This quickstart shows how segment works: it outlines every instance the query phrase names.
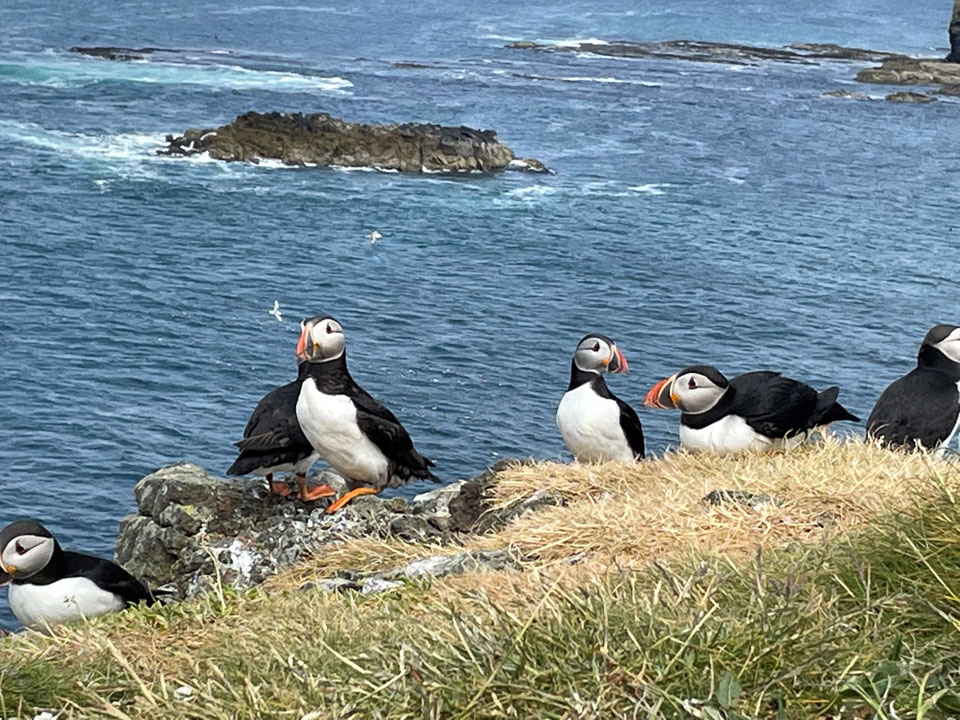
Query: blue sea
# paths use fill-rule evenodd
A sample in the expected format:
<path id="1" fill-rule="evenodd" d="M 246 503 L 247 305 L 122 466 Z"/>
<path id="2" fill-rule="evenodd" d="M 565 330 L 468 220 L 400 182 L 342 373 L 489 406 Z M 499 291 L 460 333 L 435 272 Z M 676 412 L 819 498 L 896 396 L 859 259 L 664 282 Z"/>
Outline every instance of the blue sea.
<path id="1" fill-rule="evenodd" d="M 865 418 L 882 387 L 911 367 L 920 338 L 934 322 L 960 322 L 957 198 L 960 187 L 960 105 L 948 98 L 927 106 L 822 98 L 823 91 L 845 88 L 880 98 L 891 89 L 852 83 L 858 64 L 736 66 L 506 49 L 508 41 L 697 39 L 777 46 L 794 42 L 829 42 L 923 55 L 944 53 L 949 1 L 827 0 L 818 3 L 702 0 L 577 2 L 291 2 L 79 0 L 70 3 L 3 0 L 0 17 L 0 525 L 26 515 L 42 520 L 67 547 L 110 556 L 119 518 L 135 509 L 132 490 L 138 478 L 173 460 L 192 460 L 219 474 L 228 466 L 250 410 L 266 391 L 293 378 L 299 318 L 332 313 L 346 328 L 351 370 L 360 383 L 395 411 L 445 480 L 468 477 L 503 457 L 567 458 L 553 419 L 577 339 L 590 330 L 614 336 L 631 363 L 629 375 L 610 379 L 611 389 L 638 407 L 650 384 L 692 362 L 707 362 L 730 374 L 774 368 L 819 387 L 838 383 L 843 404 Z M 155 156 L 165 134 L 226 123 L 247 110 L 324 111 L 356 122 L 423 121 L 494 129 L 518 154 L 543 160 L 556 174 L 443 177 L 241 164 Z M 184 51 L 166 59 L 124 64 L 68 53 L 72 45 L 160 46 Z M 640 410 L 650 449 L 657 454 L 676 441 L 677 415 Z M 283 322 L 267 313 L 277 299 Z"/>

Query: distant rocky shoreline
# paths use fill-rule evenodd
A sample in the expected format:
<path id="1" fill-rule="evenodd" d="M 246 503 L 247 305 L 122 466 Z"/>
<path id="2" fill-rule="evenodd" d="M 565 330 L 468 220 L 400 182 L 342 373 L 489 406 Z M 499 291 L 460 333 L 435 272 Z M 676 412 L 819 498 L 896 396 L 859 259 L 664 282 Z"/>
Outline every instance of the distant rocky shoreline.
<path id="1" fill-rule="evenodd" d="M 684 40 L 656 42 L 634 42 L 618 40 L 609 42 L 589 41 L 557 44 L 517 41 L 506 44 L 506 48 L 551 53 L 585 53 L 611 57 L 660 59 L 738 65 L 755 65 L 761 62 L 779 62 L 793 64 L 818 65 L 826 61 L 877 62 L 881 65 L 861 69 L 853 79 L 863 83 L 924 87 L 939 86 L 939 90 L 931 93 L 907 92 L 889 93 L 885 99 L 895 102 L 932 102 L 936 95 L 960 95 L 960 63 L 938 58 L 915 58 L 896 53 L 818 43 L 798 43 L 779 48 Z M 824 96 L 869 99 L 868 95 L 842 90 L 824 92 Z"/>

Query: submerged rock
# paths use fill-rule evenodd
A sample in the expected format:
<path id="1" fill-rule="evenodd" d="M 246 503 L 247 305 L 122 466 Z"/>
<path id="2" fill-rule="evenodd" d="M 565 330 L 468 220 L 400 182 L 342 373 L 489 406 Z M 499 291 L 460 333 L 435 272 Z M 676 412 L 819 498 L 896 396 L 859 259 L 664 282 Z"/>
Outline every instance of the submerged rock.
<path id="1" fill-rule="evenodd" d="M 91 47 L 75 46 L 70 48 L 70 52 L 96 57 L 113 61 L 142 61 L 147 60 L 149 56 L 159 52 L 176 52 L 165 48 L 148 47 L 140 48 L 132 48 L 109 46 L 99 46 Z"/>
<path id="2" fill-rule="evenodd" d="M 556 44 L 519 41 L 508 43 L 507 48 L 553 52 L 588 53 L 614 57 L 651 58 L 744 65 L 767 61 L 808 64 L 818 64 L 822 60 L 880 61 L 884 59 L 905 57 L 898 54 L 859 48 L 849 48 L 833 44 L 801 43 L 791 45 L 785 48 L 775 48 L 703 41 L 675 40 L 656 42 L 633 42 L 627 41 L 564 43 Z"/>
<path id="3" fill-rule="evenodd" d="M 157 154 L 190 155 L 205 153 L 217 160 L 257 162 L 266 159 L 276 159 L 288 165 L 314 166 L 370 167 L 411 173 L 434 172 L 492 172 L 506 169 L 514 159 L 514 152 L 500 140 L 494 131 L 416 123 L 381 125 L 347 122 L 326 113 L 265 113 L 249 112 L 239 116 L 231 123 L 215 128 L 189 129 L 181 136 L 167 135 L 168 147 Z M 542 172 L 547 170 L 539 161 L 527 160 L 528 168 Z"/>
<path id="4" fill-rule="evenodd" d="M 869 100 L 871 99 L 869 95 L 865 93 L 843 89 L 839 89 L 837 90 L 822 92 L 822 97 L 839 98 L 862 100 Z"/>
<path id="5" fill-rule="evenodd" d="M 410 504 L 402 498 L 359 497 L 336 515 L 326 515 L 327 501 L 305 503 L 269 493 L 264 482 L 257 479 L 220 479 L 191 463 L 178 463 L 163 468 L 141 479 L 134 490 L 139 513 L 123 518 L 118 533 L 114 560 L 154 587 L 169 589 L 179 598 L 197 594 L 219 582 L 241 588 L 250 587 L 328 545 L 362 537 L 398 538 L 413 542 L 454 543 L 464 536 L 498 528 L 520 513 L 559 502 L 558 498 L 533 497 L 517 505 L 493 511 L 487 495 L 503 465 L 498 465 L 474 479 L 458 482 L 418 496 Z M 381 580 L 397 581 L 425 574 L 440 576 L 481 567 L 507 567 L 516 561 L 506 557 L 470 553 L 443 557 L 434 565 L 412 566 L 374 575 Z M 343 488 L 343 479 L 327 470 L 311 478 L 311 483 L 325 483 Z M 371 576 L 349 578 L 350 588 L 332 580 L 330 590 L 364 589 L 363 581 Z"/>
<path id="6" fill-rule="evenodd" d="M 912 92 L 896 92 L 886 96 L 885 100 L 893 102 L 927 103 L 935 102 L 936 98 L 930 96 L 922 93 Z"/>

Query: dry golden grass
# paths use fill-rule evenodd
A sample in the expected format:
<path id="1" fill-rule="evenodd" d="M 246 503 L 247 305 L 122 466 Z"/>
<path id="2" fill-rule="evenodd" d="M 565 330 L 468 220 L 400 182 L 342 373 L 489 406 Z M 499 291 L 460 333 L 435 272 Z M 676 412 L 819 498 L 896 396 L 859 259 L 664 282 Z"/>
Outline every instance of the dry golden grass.
<path id="1" fill-rule="evenodd" d="M 562 495 L 566 504 L 522 515 L 499 532 L 468 539 L 464 546 L 444 547 L 385 540 L 361 540 L 330 548 L 295 571 L 277 577 L 267 585 L 273 589 L 290 588 L 316 576 L 347 568 L 368 571 L 399 567 L 415 559 L 470 550 L 512 548 L 521 558 L 531 583 L 541 584 L 541 572 L 554 579 L 562 576 L 576 583 L 603 576 L 613 567 L 639 568 L 649 563 L 704 552 L 735 556 L 795 541 L 805 542 L 863 527 L 876 515 L 900 510 L 916 499 L 960 478 L 960 466 L 920 453 L 893 453 L 860 441 L 841 442 L 828 436 L 821 443 L 786 452 L 721 456 L 677 452 L 649 462 L 593 464 L 538 463 L 515 466 L 500 473 L 491 499 L 495 508 L 509 507 L 544 489 Z M 512 586 L 496 575 L 481 574 L 444 581 L 455 593 L 474 588 L 509 593 Z M 743 490 L 776 500 L 754 507 L 733 502 L 709 506 L 702 498 L 713 490 Z"/>

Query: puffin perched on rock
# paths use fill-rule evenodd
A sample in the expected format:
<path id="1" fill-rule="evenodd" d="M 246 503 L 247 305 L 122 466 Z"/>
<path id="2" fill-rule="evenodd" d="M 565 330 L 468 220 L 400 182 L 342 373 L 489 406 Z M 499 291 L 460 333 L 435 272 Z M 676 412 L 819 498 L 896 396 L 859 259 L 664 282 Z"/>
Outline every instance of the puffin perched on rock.
<path id="1" fill-rule="evenodd" d="M 929 330 L 921 343 L 915 368 L 888 386 L 880 396 L 867 421 L 867 439 L 874 439 L 891 448 L 912 449 L 919 447 L 925 449 L 946 448 L 957 437 L 960 424 L 960 327 L 948 324 L 938 324 Z"/>
<path id="2" fill-rule="evenodd" d="M 832 387 L 820 392 L 805 384 L 770 371 L 748 372 L 728 380 L 713 366 L 693 365 L 659 382 L 646 395 L 644 403 L 647 407 L 681 410 L 680 445 L 687 450 L 721 453 L 749 450 L 788 449 L 804 442 L 812 430 L 843 420 L 860 421 L 837 402 L 838 388 Z"/>
<path id="3" fill-rule="evenodd" d="M 627 360 L 612 339 L 594 332 L 581 339 L 572 357 L 570 383 L 557 409 L 556 422 L 567 447 L 578 462 L 631 461 L 644 458 L 644 438 L 641 423 L 634 409 L 609 390 L 603 376 L 605 372 L 623 373 L 628 370 Z"/>
<path id="4" fill-rule="evenodd" d="M 97 557 L 62 550 L 58 542 L 46 528 L 34 521 L 17 521 L 0 530 L 0 586 L 10 583 L 8 598 L 12 612 L 25 627 L 37 629 L 98 616 L 117 611 L 142 601 L 153 604 L 156 600 L 150 589 L 114 563 Z"/>
<path id="5" fill-rule="evenodd" d="M 396 487 L 418 479 L 440 480 L 428 469 L 436 465 L 433 461 L 417 452 L 408 433 L 392 412 L 372 397 L 355 382 L 347 368 L 344 331 L 339 322 L 326 314 L 303 320 L 297 353 L 306 359 L 311 368 L 301 387 L 296 407 L 299 425 L 310 444 L 327 463 L 343 476 L 351 489 L 328 508 L 327 513 L 335 513 L 359 494 L 375 494 L 388 487 Z"/>
<path id="6" fill-rule="evenodd" d="M 243 439 L 235 443 L 241 453 L 227 471 L 228 475 L 255 475 L 264 476 L 272 492 L 285 497 L 293 493 L 285 482 L 274 481 L 273 474 L 279 472 L 290 472 L 294 474 L 299 486 L 299 498 L 307 502 L 336 495 L 334 489 L 327 485 L 320 485 L 310 489 L 307 485 L 307 473 L 319 456 L 301 430 L 297 416 L 296 408 L 302 384 L 314 367 L 298 348 L 297 354 L 298 376 L 296 380 L 271 391 L 259 401 L 248 421 L 243 434 Z"/>

